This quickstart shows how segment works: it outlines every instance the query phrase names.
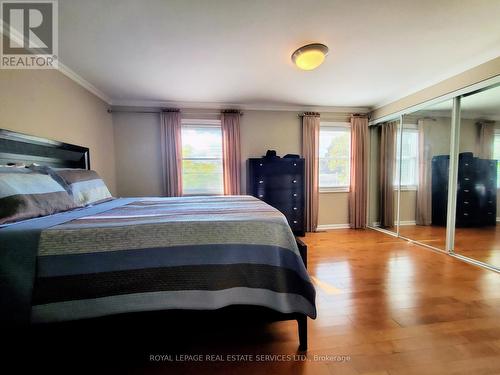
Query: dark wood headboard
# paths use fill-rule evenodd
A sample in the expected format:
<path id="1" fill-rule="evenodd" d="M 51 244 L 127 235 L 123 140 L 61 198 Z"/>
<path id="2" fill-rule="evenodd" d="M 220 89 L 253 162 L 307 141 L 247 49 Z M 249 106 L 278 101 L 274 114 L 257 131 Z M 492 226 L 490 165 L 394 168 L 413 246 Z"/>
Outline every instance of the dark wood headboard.
<path id="1" fill-rule="evenodd" d="M 0 165 L 4 165 L 10 163 L 23 163 L 27 164 L 36 163 L 49 166 L 63 168 L 75 168 L 90 169 L 90 164 L 89 149 L 85 147 L 70 144 L 15 132 L 8 130 L 0 129 Z"/>

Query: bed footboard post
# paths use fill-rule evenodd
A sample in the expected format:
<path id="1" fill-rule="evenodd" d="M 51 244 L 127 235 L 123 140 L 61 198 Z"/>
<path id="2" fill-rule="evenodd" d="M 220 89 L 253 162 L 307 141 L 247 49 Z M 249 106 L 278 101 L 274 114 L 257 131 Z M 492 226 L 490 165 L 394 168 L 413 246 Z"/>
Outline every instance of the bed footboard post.
<path id="1" fill-rule="evenodd" d="M 307 319 L 307 315 L 302 315 L 304 316 L 300 316 L 297 320 L 298 324 L 299 342 L 299 350 L 302 351 L 307 351 L 308 345 L 308 338 Z"/>
<path id="2" fill-rule="evenodd" d="M 297 318 L 298 327 L 299 341 L 299 351 L 307 351 L 308 343 L 308 336 L 307 319 L 307 315 L 302 315 Z M 307 245 L 298 238 L 296 236 L 296 240 L 300 255 L 307 270 Z"/>
<path id="3" fill-rule="evenodd" d="M 296 236 L 296 241 L 301 257 L 306 268 L 307 270 L 307 245 L 299 239 Z"/>

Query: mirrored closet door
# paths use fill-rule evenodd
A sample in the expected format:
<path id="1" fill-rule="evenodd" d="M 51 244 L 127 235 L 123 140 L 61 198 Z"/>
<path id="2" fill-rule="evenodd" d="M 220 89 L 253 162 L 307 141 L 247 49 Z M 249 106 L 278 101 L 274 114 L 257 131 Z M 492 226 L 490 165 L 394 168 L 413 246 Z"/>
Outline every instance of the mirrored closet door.
<path id="1" fill-rule="evenodd" d="M 446 238 L 446 219 L 450 149 L 452 99 L 403 116 L 401 120 L 383 122 L 372 127 L 370 133 L 371 159 L 369 222 L 373 228 L 388 230 L 401 236 L 445 252 Z"/>
<path id="2" fill-rule="evenodd" d="M 401 145 L 400 212 L 400 236 L 413 240 L 440 250 L 445 251 L 446 234 L 448 181 L 450 150 L 452 99 L 403 116 L 403 127 Z"/>
<path id="3" fill-rule="evenodd" d="M 500 87 L 495 87 L 462 97 L 460 102 L 460 136 L 458 162 L 457 196 L 454 249 L 455 253 L 484 263 L 500 269 L 500 229 L 497 218 L 500 214 L 498 209 L 499 167 L 498 161 L 500 157 Z"/>

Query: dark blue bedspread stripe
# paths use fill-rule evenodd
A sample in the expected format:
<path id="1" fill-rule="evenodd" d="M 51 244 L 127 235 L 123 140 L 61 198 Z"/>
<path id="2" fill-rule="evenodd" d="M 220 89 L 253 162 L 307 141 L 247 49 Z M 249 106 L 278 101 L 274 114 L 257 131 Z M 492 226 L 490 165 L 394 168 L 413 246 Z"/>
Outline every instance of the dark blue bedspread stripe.
<path id="1" fill-rule="evenodd" d="M 264 264 L 286 268 L 295 272 L 304 280 L 309 281 L 308 275 L 299 256 L 287 249 L 276 246 L 249 244 L 211 244 L 207 245 L 195 245 L 142 249 L 136 249 L 77 254 L 38 256 L 37 277 L 46 277 L 63 276 L 148 268 L 193 265 L 239 264 L 245 263 L 250 264 Z"/>

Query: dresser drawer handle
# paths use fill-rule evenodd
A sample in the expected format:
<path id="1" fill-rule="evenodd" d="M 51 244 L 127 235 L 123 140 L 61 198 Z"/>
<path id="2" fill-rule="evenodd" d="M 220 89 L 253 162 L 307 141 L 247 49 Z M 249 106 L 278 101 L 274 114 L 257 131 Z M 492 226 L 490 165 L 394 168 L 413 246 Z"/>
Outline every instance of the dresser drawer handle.
<path id="1" fill-rule="evenodd" d="M 264 181 L 263 180 L 259 180 L 259 184 L 262 184 Z"/>
<path id="2" fill-rule="evenodd" d="M 470 179 L 466 177 L 465 179 L 464 177 L 465 181 L 469 181 Z"/>
<path id="3" fill-rule="evenodd" d="M 293 196 L 296 197 L 297 197 L 297 193 L 294 193 Z"/>
<path id="4" fill-rule="evenodd" d="M 293 223 L 296 224 L 297 224 L 297 220 L 294 220 Z"/>
<path id="5" fill-rule="evenodd" d="M 297 166 L 297 163 L 293 163 L 293 166 Z"/>
<path id="6" fill-rule="evenodd" d="M 466 205 L 470 203 L 468 201 L 464 201 L 464 205 L 465 203 Z"/>
<path id="7" fill-rule="evenodd" d="M 464 192 L 467 193 L 470 191 L 467 189 L 465 189 Z"/>
<path id="8" fill-rule="evenodd" d="M 294 180 L 291 182 L 295 183 L 298 181 L 296 180 Z"/>
<path id="9" fill-rule="evenodd" d="M 293 207 L 293 210 L 297 210 L 297 207 Z"/>
<path id="10" fill-rule="evenodd" d="M 465 216 L 466 216 L 470 215 L 467 213 L 462 214 Z"/>
<path id="11" fill-rule="evenodd" d="M 264 195 L 260 194 L 259 197 L 259 198 L 263 198 Z"/>

